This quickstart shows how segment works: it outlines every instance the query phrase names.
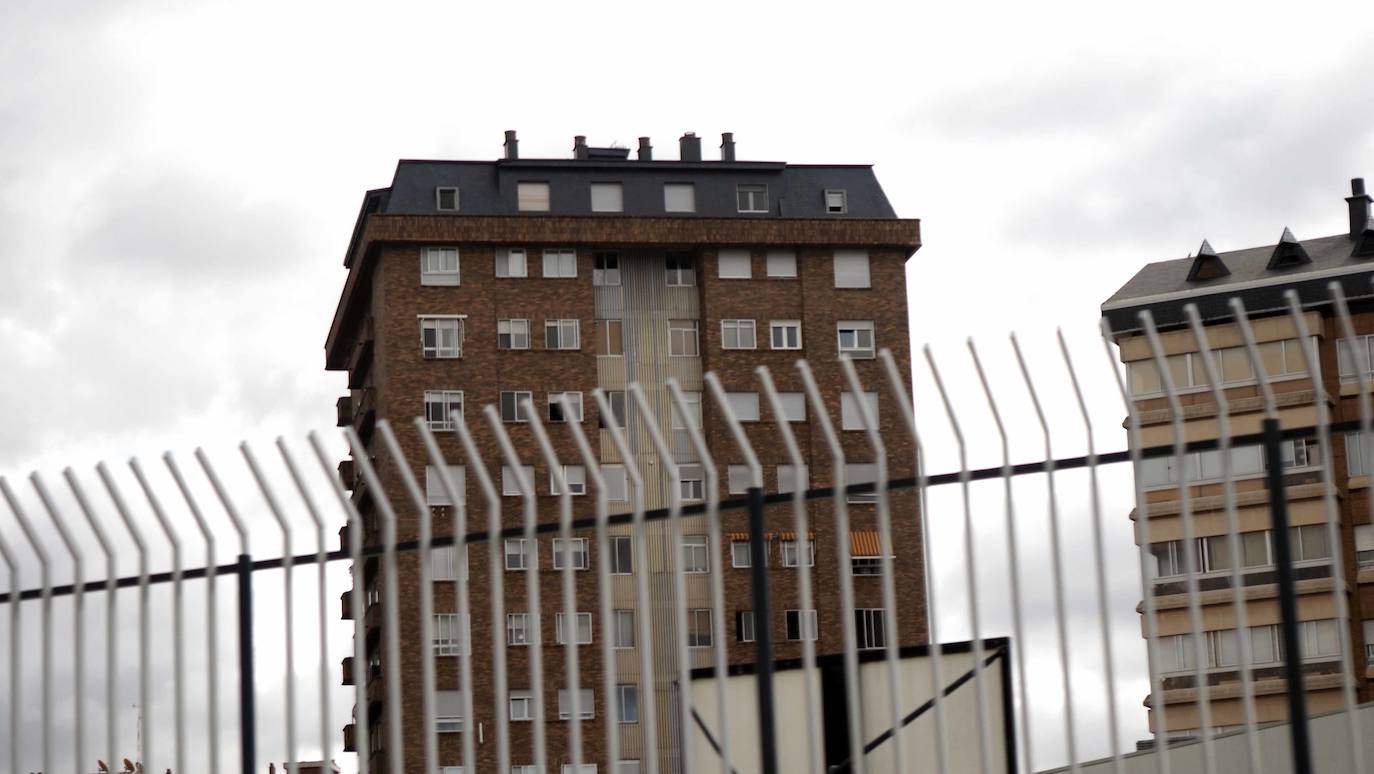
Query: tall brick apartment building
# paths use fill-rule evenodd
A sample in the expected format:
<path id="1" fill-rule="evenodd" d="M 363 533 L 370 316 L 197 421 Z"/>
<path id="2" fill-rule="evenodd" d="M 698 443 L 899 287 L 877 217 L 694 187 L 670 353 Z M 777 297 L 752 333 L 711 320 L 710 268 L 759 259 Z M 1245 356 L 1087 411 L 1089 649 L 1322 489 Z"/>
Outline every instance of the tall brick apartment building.
<path id="1" fill-rule="evenodd" d="M 1220 409 L 1183 309 L 1196 303 L 1223 382 L 1232 436 L 1258 433 L 1266 411 L 1256 374 L 1227 300 L 1236 296 L 1246 305 L 1283 428 L 1310 427 L 1318 422 L 1317 404 L 1325 402 L 1332 422 L 1359 421 L 1358 373 L 1369 376 L 1374 330 L 1374 227 L 1363 179 L 1355 179 L 1348 198 L 1349 232 L 1299 241 L 1287 228 L 1276 244 L 1218 253 L 1205 241 L 1196 256 L 1149 264 L 1102 305 L 1103 314 L 1114 332 L 1140 418 L 1144 446 L 1171 444 L 1173 415 L 1138 313 L 1149 310 L 1158 328 L 1165 361 L 1182 405 L 1188 441 L 1217 438 Z M 1220 453 L 1215 451 L 1147 461 L 1140 469 L 1146 512 L 1131 517 L 1148 525 L 1163 695 L 1146 697 L 1153 729 L 1164 706 L 1164 731 L 1177 738 L 1196 735 L 1203 724 L 1193 636 L 1202 638 L 1203 670 L 1210 687 L 1210 726 L 1223 729 L 1242 724 L 1241 664 Z M 1355 653 L 1357 699 L 1368 702 L 1374 655 L 1374 525 L 1370 523 L 1368 455 L 1362 454 L 1358 435 L 1334 435 L 1328 450 L 1316 438 L 1284 440 L 1282 463 L 1289 520 L 1307 708 L 1312 713 L 1342 708 L 1342 657 Z M 1274 543 L 1261 447 L 1235 447 L 1232 458 L 1248 635 L 1253 655 L 1255 716 L 1260 724 L 1287 717 Z M 1299 293 L 1306 326 L 1317 347 L 1319 373 L 1310 373 L 1300 347 L 1300 333 L 1283 294 L 1291 289 Z M 1327 285 L 1338 281 L 1349 302 L 1357 343 L 1353 354 L 1337 344 L 1343 334 Z M 1198 588 L 1202 631 L 1193 631 L 1187 603 L 1189 582 Z M 1343 621 L 1333 595 L 1335 568 L 1340 566 L 1349 617 Z M 1182 496 L 1185 486 L 1195 529 L 1191 546 L 1185 541 Z M 1328 506 L 1339 519 L 1339 543 L 1333 546 L 1327 535 Z"/>
<path id="2" fill-rule="evenodd" d="M 666 506 L 668 478 L 625 390 L 632 381 L 644 386 L 660 427 L 700 426 L 721 470 L 722 498 L 747 487 L 741 456 L 702 384 L 705 371 L 717 373 L 765 468 L 765 490 L 830 486 L 831 458 L 820 429 L 810 422 L 794 360 L 808 358 L 842 437 L 851 483 L 873 480 L 872 454 L 837 358 L 844 351 L 855 358 L 883 432 L 893 475 L 909 475 L 914 457 L 873 353 L 890 347 L 905 374 L 910 372 L 905 263 L 920 245 L 918 220 L 898 219 L 869 166 L 738 161 L 731 135 L 723 135 L 719 162 L 702 160 L 700 137 L 683 135 L 678 160 L 655 160 L 647 137 L 632 160 L 627 149 L 590 147 L 578 136 L 571 159 L 521 159 L 512 131 L 497 161 L 400 161 L 390 187 L 367 192 L 346 256 L 349 273 L 326 343 L 327 368 L 347 372 L 350 394 L 339 401 L 340 423 L 355 426 L 392 496 L 404 491 L 373 426 L 390 419 L 417 478 L 427 476 L 437 535 L 448 530 L 448 508 L 410 419 L 426 416 L 450 460 L 470 466 L 451 431 L 450 416 L 462 412 L 506 501 L 505 526 L 522 523 L 517 484 L 479 413 L 486 404 L 498 406 L 539 496 L 541 522 L 558 518 L 551 477 L 519 406 L 532 398 L 562 459 L 578 462 L 577 449 L 560 422 L 580 421 L 600 454 L 614 512 L 629 511 L 624 463 L 603 427 L 591 390 L 606 390 L 645 480 L 646 507 Z M 752 662 L 756 627 L 770 626 L 780 659 L 800 657 L 802 636 L 814 635 L 819 655 L 842 650 L 842 626 L 855 624 L 861 648 L 881 648 L 894 633 L 903 647 L 927 641 L 920 523 L 909 491 L 891 497 L 900 609 L 895 633 L 882 614 L 873 496 L 850 497 L 856 622 L 841 621 L 831 501 L 812 500 L 815 609 L 799 610 L 795 565 L 809 553 L 786 508 L 767 514 L 773 620 L 755 621 L 750 606 L 745 516 L 737 510 L 723 516 L 724 543 L 710 546 L 701 518 L 687 520 L 684 556 L 674 557 L 663 527 L 651 527 L 648 557 L 632 555 L 625 528 L 613 540 L 612 556 L 597 556 L 594 539 L 574 546 L 580 618 L 580 686 L 593 705 L 583 727 L 584 759 L 603 772 L 638 772 L 644 756 L 643 705 L 655 701 L 662 771 L 672 771 L 683 729 L 676 728 L 674 630 L 670 568 L 686 572 L 692 666 L 711 664 L 710 573 L 722 573 L 726 594 L 725 629 L 731 663 Z M 479 733 L 477 771 L 495 771 L 495 713 L 509 713 L 515 767 L 533 762 L 524 698 L 529 688 L 525 614 L 541 615 L 550 772 L 568 763 L 566 725 L 558 713 L 564 650 L 554 642 L 560 585 L 551 538 L 533 546 L 507 540 L 504 584 L 508 621 L 493 621 L 484 601 L 493 588 L 479 546 L 470 549 L 471 637 L 461 633 L 451 583 L 435 584 L 435 646 L 420 641 L 417 559 L 402 554 L 399 573 L 405 761 L 418 766 L 424 755 L 420 659 L 435 656 L 442 706 L 453 706 L 459 682 L 457 651 L 465 635 L 474 649 L 473 716 L 444 726 L 439 737 L 441 763 L 457 765 L 462 733 Z M 610 719 L 602 690 L 597 562 L 612 563 L 618 685 L 627 709 Z M 809 465 L 792 469 L 752 369 L 769 365 Z M 376 633 L 383 595 L 375 561 L 354 577 L 367 601 L 369 680 L 378 682 L 390 668 Z M 368 691 L 369 708 L 354 707 L 354 723 L 369 723 L 372 771 L 386 771 L 384 690 Z M 686 503 L 703 499 L 703 474 L 682 430 L 672 430 Z M 492 627 L 508 632 L 510 702 L 494 695 L 489 652 Z M 349 460 L 339 467 L 376 542 L 374 504 Z M 650 615 L 655 674 L 641 675 L 632 622 Z M 697 408 L 695 417 L 678 416 L 662 383 L 675 377 Z M 525 609 L 525 567 L 540 574 L 542 610 Z M 651 610 L 635 606 L 634 572 L 650 573 Z M 414 510 L 397 501 L 400 540 L 416 537 Z M 589 495 L 590 479 L 579 465 L 566 468 L 571 492 Z M 621 751 L 605 750 L 606 722 L 621 723 Z M 453 557 L 435 553 L 436 581 L 443 581 Z M 575 497 L 576 516 L 592 515 L 591 496 Z M 483 502 L 473 476 L 465 475 L 468 502 Z M 551 400 L 567 394 L 582 409 L 566 413 Z"/>

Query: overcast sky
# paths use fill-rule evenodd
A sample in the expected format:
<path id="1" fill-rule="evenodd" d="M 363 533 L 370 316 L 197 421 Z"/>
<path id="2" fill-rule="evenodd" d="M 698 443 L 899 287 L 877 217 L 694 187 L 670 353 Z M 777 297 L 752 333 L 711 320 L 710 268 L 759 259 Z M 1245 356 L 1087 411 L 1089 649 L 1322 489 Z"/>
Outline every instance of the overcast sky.
<path id="1" fill-rule="evenodd" d="M 720 131 L 734 131 L 740 158 L 813 163 L 872 163 L 899 216 L 921 218 L 924 244 L 908 267 L 912 341 L 931 343 L 957 394 L 975 465 L 998 463 L 998 445 L 963 349 L 965 336 L 977 336 L 1012 424 L 1014 453 L 1025 460 L 1044 452 L 1005 334 L 1017 330 L 1047 391 L 1059 454 L 1084 448 L 1052 333 L 1062 324 L 1089 388 L 1101 449 L 1122 447 L 1121 410 L 1095 329 L 1098 305 L 1146 262 L 1186 256 L 1206 237 L 1220 251 L 1274 242 L 1285 225 L 1302 238 L 1343 232 L 1349 177 L 1374 174 L 1374 20 L 1359 4 L 1149 3 L 745 4 L 494 4 L 74 3 L 20 1 L 0 6 L 0 336 L 0 472 L 18 484 L 34 469 L 54 479 L 69 464 L 88 477 L 93 464 L 177 450 L 185 462 L 198 444 L 229 463 L 245 437 L 263 448 L 279 433 L 297 442 L 311 429 L 330 429 L 345 377 L 323 371 L 323 342 L 345 275 L 341 261 L 364 190 L 388 185 L 397 158 L 495 159 L 505 129 L 517 129 L 526 157 L 567 157 L 576 133 L 598 146 L 651 135 L 661 157 L 674 158 L 676 137 L 695 130 L 713 157 Z M 1105 493 L 1115 621 L 1123 666 L 1122 733 L 1127 744 L 1144 733 L 1128 488 L 1118 475 Z M 917 400 L 923 426 L 932 428 L 936 470 L 957 468 L 943 415 L 918 357 Z M 936 567 L 947 632 L 967 637 L 960 562 Z M 959 503 L 937 499 L 935 538 L 958 558 Z M 977 498 L 979 533 L 998 547 L 1002 502 L 999 488 Z M 1006 630 L 994 547 L 984 561 L 991 629 Z M 1063 761 L 1050 702 L 1037 735 L 1037 765 Z M 1076 542 L 1085 539 L 1086 482 L 1078 478 L 1063 497 Z M 1051 607 L 1036 575 L 1037 653 L 1053 658 Z M 1029 526 L 1044 518 L 1042 489 L 1033 483 L 1018 502 Z M 1090 636 L 1097 604 L 1092 593 L 1070 602 Z M 1079 754 L 1105 753 L 1100 727 L 1088 724 Z M 1087 685 L 1103 675 L 1091 653 L 1074 662 Z M 280 544 L 269 528 L 257 532 L 265 552 Z M 1027 546 L 1044 546 L 1042 529 L 1032 526 Z M 19 537 L 5 516 L 0 534 Z"/>

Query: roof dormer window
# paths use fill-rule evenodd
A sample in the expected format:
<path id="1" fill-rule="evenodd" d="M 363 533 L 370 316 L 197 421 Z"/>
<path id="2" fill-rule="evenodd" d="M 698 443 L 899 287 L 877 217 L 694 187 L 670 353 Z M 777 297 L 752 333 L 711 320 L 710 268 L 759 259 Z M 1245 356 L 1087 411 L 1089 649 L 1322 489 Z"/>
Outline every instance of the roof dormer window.
<path id="1" fill-rule="evenodd" d="M 743 213 L 767 213 L 769 210 L 767 186 L 762 184 L 742 184 L 737 186 L 737 211 Z"/>
<path id="2" fill-rule="evenodd" d="M 825 206 L 827 214 L 847 214 L 847 193 L 845 189 L 826 189 L 824 193 Z"/>
<path id="3" fill-rule="evenodd" d="M 1289 268 L 1295 266 L 1311 263 L 1311 259 L 1307 252 L 1300 242 L 1295 238 L 1290 229 L 1285 228 L 1283 234 L 1272 255 L 1267 268 L 1271 270 Z"/>
<path id="4" fill-rule="evenodd" d="M 436 187 L 435 192 L 435 205 L 437 210 L 442 211 L 455 211 L 459 210 L 459 189 L 456 187 Z"/>
<path id="5" fill-rule="evenodd" d="M 520 182 L 517 186 L 517 209 L 522 212 L 548 212 L 550 208 L 550 185 L 546 182 Z"/>

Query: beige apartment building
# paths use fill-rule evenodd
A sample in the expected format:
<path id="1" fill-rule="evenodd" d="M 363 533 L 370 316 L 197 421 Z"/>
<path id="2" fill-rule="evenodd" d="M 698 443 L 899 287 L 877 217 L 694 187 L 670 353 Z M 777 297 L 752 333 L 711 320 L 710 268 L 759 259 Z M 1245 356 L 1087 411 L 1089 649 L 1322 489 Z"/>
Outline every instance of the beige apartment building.
<path id="1" fill-rule="evenodd" d="M 1323 403 L 1333 423 L 1358 421 L 1358 368 L 1369 377 L 1374 334 L 1374 228 L 1363 180 L 1356 179 L 1348 199 L 1349 231 L 1338 235 L 1300 240 L 1286 229 L 1277 244 L 1217 253 L 1205 241 L 1197 256 L 1149 264 L 1101 306 L 1123 360 L 1145 447 L 1173 443 L 1173 414 L 1138 312 L 1150 310 L 1182 410 L 1188 441 L 1218 438 L 1219 409 L 1183 307 L 1196 303 L 1219 368 L 1233 436 L 1259 433 L 1266 408 L 1249 353 L 1227 301 L 1238 296 L 1247 310 L 1283 428 L 1314 427 Z M 1138 471 L 1146 502 L 1132 514 L 1138 536 L 1147 535 L 1163 691 L 1143 698 L 1154 730 L 1162 703 L 1169 737 L 1196 736 L 1202 722 L 1192 634 L 1202 637 L 1212 727 L 1227 728 L 1242 724 L 1241 662 L 1220 451 L 1201 451 L 1184 457 L 1147 460 Z M 1369 700 L 1374 652 L 1374 525 L 1370 522 L 1368 460 L 1355 433 L 1340 433 L 1324 449 L 1316 437 L 1284 440 L 1282 460 L 1296 587 L 1300 645 L 1308 711 L 1313 713 L 1342 707 L 1343 659 L 1353 651 L 1358 668 L 1352 678 L 1360 701 Z M 1264 722 L 1287 718 L 1280 617 L 1265 462 L 1260 446 L 1241 446 L 1231 451 L 1244 603 L 1251 651 L 1257 721 Z M 1291 289 L 1298 292 L 1306 325 L 1318 352 L 1318 373 L 1309 372 L 1284 293 Z M 1343 336 L 1327 286 L 1338 281 L 1350 304 L 1357 341 L 1352 354 L 1336 342 Z M 1189 610 L 1189 580 L 1196 581 L 1203 631 L 1194 633 Z M 1185 544 L 1184 493 L 1194 521 L 1192 544 Z M 1328 541 L 1328 506 L 1339 519 L 1339 542 Z M 1348 602 L 1349 620 L 1340 619 L 1337 594 Z M 1196 578 L 1187 577 L 1190 555 Z M 1142 637 L 1147 630 L 1142 601 Z M 1335 587 L 1338 566 L 1344 583 Z"/>

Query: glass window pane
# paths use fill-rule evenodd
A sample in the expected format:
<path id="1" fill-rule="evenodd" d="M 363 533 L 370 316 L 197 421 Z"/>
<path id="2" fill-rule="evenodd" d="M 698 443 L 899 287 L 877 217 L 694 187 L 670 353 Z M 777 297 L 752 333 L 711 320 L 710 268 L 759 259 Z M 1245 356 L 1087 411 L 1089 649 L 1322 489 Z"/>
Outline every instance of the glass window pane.
<path id="1" fill-rule="evenodd" d="M 1308 372 L 1305 356 L 1303 349 L 1303 343 L 1299 340 L 1295 339 L 1284 342 L 1285 360 L 1285 372 L 1291 374 L 1307 373 Z"/>
<path id="2" fill-rule="evenodd" d="M 1159 392 L 1162 388 L 1159 372 L 1154 362 L 1149 360 L 1129 362 L 1127 368 L 1131 394 L 1138 395 Z"/>
<path id="3" fill-rule="evenodd" d="M 1187 354 L 1170 355 L 1166 359 L 1166 364 L 1175 389 L 1185 388 L 1191 385 L 1189 363 Z"/>
<path id="4" fill-rule="evenodd" d="M 1258 345 L 1260 360 L 1267 374 L 1272 376 L 1284 374 L 1284 366 L 1283 342 L 1268 342 Z"/>
<path id="5" fill-rule="evenodd" d="M 1268 556 L 1267 535 L 1265 531 L 1242 533 L 1241 537 L 1243 554 L 1243 562 L 1245 567 L 1257 567 L 1269 564 Z"/>
<path id="6" fill-rule="evenodd" d="M 1220 350 L 1220 364 L 1223 380 L 1228 383 L 1247 380 L 1253 378 L 1253 373 L 1247 350 L 1242 347 L 1231 347 Z"/>

